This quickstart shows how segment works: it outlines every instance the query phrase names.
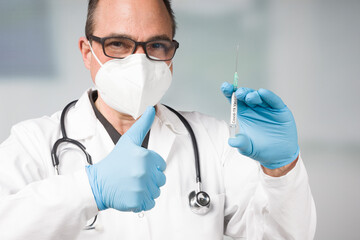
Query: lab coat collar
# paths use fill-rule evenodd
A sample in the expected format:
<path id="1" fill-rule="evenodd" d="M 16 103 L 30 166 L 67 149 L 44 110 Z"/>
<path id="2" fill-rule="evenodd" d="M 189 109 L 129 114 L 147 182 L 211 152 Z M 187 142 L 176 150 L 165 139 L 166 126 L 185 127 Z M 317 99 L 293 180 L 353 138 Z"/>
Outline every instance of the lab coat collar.
<path id="1" fill-rule="evenodd" d="M 82 140 L 94 135 L 96 128 L 97 119 L 94 112 L 89 99 L 88 93 L 92 89 L 88 89 L 80 98 L 73 108 L 69 110 L 65 118 L 65 127 L 68 134 L 68 137 L 73 138 L 77 140 Z"/>
<path id="2" fill-rule="evenodd" d="M 152 150 L 156 152 L 168 163 L 168 157 L 174 143 L 177 135 L 181 135 L 188 134 L 187 130 L 178 117 L 164 106 L 159 103 L 156 107 L 156 116 L 153 124 L 151 130 L 149 142 L 148 149 Z"/>
<path id="3" fill-rule="evenodd" d="M 79 140 L 87 138 L 93 136 L 95 132 L 97 124 L 97 119 L 94 112 L 89 99 L 88 92 L 92 90 L 90 88 L 82 95 L 74 107 L 71 109 L 69 111 L 65 118 L 65 126 L 69 137 Z M 160 131 L 164 134 L 168 131 L 170 131 L 174 134 L 182 135 L 186 135 L 189 133 L 179 118 L 171 111 L 161 104 L 156 104 L 156 116 L 152 127 L 155 131 L 159 130 L 155 128 L 167 128 Z"/>
<path id="4" fill-rule="evenodd" d="M 156 115 L 162 123 L 163 124 L 168 127 L 171 131 L 175 133 L 175 134 L 184 135 L 188 134 L 188 132 L 186 128 L 179 118 L 165 106 L 161 104 L 157 104 L 156 107 Z"/>

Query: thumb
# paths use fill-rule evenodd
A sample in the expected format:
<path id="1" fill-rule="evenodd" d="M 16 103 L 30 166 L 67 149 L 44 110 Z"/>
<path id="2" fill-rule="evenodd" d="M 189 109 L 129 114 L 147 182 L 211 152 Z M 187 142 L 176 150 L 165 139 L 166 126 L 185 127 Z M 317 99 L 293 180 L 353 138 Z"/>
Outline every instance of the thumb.
<path id="1" fill-rule="evenodd" d="M 135 122 L 129 130 L 125 133 L 121 139 L 126 136 L 128 138 L 135 144 L 140 147 L 146 135 L 150 129 L 153 123 L 155 116 L 155 108 L 151 106 L 152 107 L 149 106 L 139 119 Z"/>
<path id="2" fill-rule="evenodd" d="M 249 137 L 243 134 L 239 134 L 235 137 L 237 138 L 229 138 L 228 142 L 230 146 L 237 148 L 240 153 L 246 156 L 250 156 L 252 154 L 253 150 L 252 143 Z"/>

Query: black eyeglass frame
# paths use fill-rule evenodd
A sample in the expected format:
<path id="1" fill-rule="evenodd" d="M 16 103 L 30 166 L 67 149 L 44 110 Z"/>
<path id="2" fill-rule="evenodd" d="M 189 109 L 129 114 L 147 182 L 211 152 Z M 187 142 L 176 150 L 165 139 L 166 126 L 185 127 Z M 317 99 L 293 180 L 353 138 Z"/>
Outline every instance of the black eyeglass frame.
<path id="1" fill-rule="evenodd" d="M 138 46 L 142 46 L 146 55 L 148 59 L 155 61 L 168 61 L 172 60 L 175 55 L 176 51 L 179 47 L 179 43 L 175 40 L 171 40 L 172 44 L 174 44 L 175 48 L 173 55 L 170 59 L 160 60 L 151 58 L 148 54 L 146 49 L 146 45 L 151 42 L 155 42 L 157 40 L 153 40 L 144 42 L 138 42 L 130 38 L 121 36 L 122 37 L 118 37 L 114 36 L 101 38 L 93 35 L 90 35 L 88 39 L 89 40 L 93 40 L 101 44 L 102 46 L 103 52 L 105 56 L 116 59 L 123 59 L 126 57 L 122 58 L 110 56 L 106 53 L 104 44 L 107 39 L 116 38 L 123 38 L 131 41 L 135 43 L 135 45 L 132 53 L 128 55 L 134 54 Z"/>

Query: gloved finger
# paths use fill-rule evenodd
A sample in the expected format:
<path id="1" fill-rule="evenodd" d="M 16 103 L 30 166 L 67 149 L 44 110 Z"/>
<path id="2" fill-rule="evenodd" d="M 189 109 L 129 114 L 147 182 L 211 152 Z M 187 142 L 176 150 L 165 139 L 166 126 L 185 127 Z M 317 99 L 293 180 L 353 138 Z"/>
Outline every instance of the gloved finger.
<path id="1" fill-rule="evenodd" d="M 144 194 L 144 199 L 142 207 L 142 210 L 146 211 L 151 209 L 154 208 L 155 204 L 155 202 L 153 198 L 149 195 L 150 194 L 146 192 L 142 193 Z"/>
<path id="2" fill-rule="evenodd" d="M 255 91 L 256 90 L 250 89 L 252 88 L 241 87 L 240 88 L 239 87 L 235 93 L 237 99 L 242 102 L 245 102 L 245 99 L 247 95 L 248 94 Z"/>
<path id="3" fill-rule="evenodd" d="M 241 87 L 240 89 L 239 87 L 235 93 L 235 95 L 238 101 L 238 108 L 240 111 L 243 110 L 248 109 L 246 108 L 250 107 L 250 106 L 246 104 L 245 99 L 247 94 L 254 91 L 254 90 L 249 88 Z"/>
<path id="4" fill-rule="evenodd" d="M 271 91 L 266 89 L 259 89 L 258 92 L 262 100 L 270 106 L 271 108 L 276 109 L 281 109 L 285 107 L 285 105 L 281 98 Z"/>
<path id="5" fill-rule="evenodd" d="M 149 208 L 154 206 L 150 206 L 155 204 L 153 199 L 151 198 L 150 193 L 146 190 L 138 192 L 136 192 L 133 196 L 134 200 L 132 203 L 133 206 L 132 206 L 127 210 L 136 213 L 143 211 L 145 211 L 150 209 L 152 208 Z"/>
<path id="6" fill-rule="evenodd" d="M 143 192 L 139 192 L 131 191 L 133 192 L 129 192 L 124 195 L 126 197 L 127 201 L 126 207 L 126 211 L 131 211 L 136 213 L 142 211 L 144 199 L 143 198 Z"/>
<path id="7" fill-rule="evenodd" d="M 262 101 L 258 93 L 256 92 L 258 91 L 251 91 L 253 92 L 249 92 L 245 97 L 245 103 L 249 106 L 253 108 L 262 103 Z"/>
<path id="8" fill-rule="evenodd" d="M 151 155 L 152 155 L 151 158 L 152 160 L 153 158 L 154 162 L 155 165 L 159 171 L 165 171 L 166 167 L 166 163 L 162 157 L 157 153 L 151 150 L 149 150 Z"/>
<path id="9" fill-rule="evenodd" d="M 253 108 L 257 106 L 260 106 L 265 108 L 270 106 L 262 100 L 257 90 L 252 92 L 248 93 L 245 98 L 245 101 L 247 105 Z"/>
<path id="10" fill-rule="evenodd" d="M 251 155 L 253 150 L 252 143 L 249 137 L 243 134 L 240 134 L 235 137 L 237 138 L 229 138 L 228 142 L 230 146 L 237 148 L 240 153 L 246 156 L 250 156 Z"/>
<path id="11" fill-rule="evenodd" d="M 142 208 L 143 207 L 139 207 L 137 208 L 133 208 L 128 210 L 131 211 L 135 213 L 139 213 L 139 212 L 143 211 Z"/>
<path id="12" fill-rule="evenodd" d="M 155 183 L 151 181 L 150 180 L 147 184 L 147 187 L 150 194 L 153 199 L 155 199 L 159 197 L 160 195 L 160 191 L 159 187 L 157 187 Z"/>
<path id="13" fill-rule="evenodd" d="M 141 117 L 135 122 L 132 126 L 123 136 L 119 141 L 125 137 L 126 137 L 130 138 L 132 142 L 138 146 L 142 146 L 141 145 L 146 135 L 150 129 L 153 123 L 155 116 L 155 108 L 153 107 L 148 107 Z"/>
<path id="14" fill-rule="evenodd" d="M 232 94 L 234 91 L 234 86 L 231 84 L 227 82 L 224 82 L 221 86 L 221 90 L 223 93 L 225 97 L 230 98 L 231 98 Z"/>
<path id="15" fill-rule="evenodd" d="M 227 97 L 228 101 L 231 102 L 231 98 L 233 93 L 234 87 L 233 85 L 226 82 L 225 81 L 222 85 L 221 89 L 225 97 Z M 245 108 L 247 107 L 245 103 L 241 102 L 238 101 L 238 108 Z"/>
<path id="16" fill-rule="evenodd" d="M 152 162 L 153 166 L 152 170 L 153 176 L 153 181 L 155 181 L 156 185 L 159 187 L 163 186 L 165 184 L 166 180 L 165 174 L 163 172 L 166 168 L 166 163 L 160 155 L 155 152 L 151 150 L 148 150 L 151 155 L 150 159 L 154 162 Z"/>
<path id="17" fill-rule="evenodd" d="M 164 186 L 166 182 L 166 177 L 164 173 L 160 171 L 156 170 L 155 169 L 154 174 L 155 179 L 154 179 L 157 186 L 160 187 Z"/>

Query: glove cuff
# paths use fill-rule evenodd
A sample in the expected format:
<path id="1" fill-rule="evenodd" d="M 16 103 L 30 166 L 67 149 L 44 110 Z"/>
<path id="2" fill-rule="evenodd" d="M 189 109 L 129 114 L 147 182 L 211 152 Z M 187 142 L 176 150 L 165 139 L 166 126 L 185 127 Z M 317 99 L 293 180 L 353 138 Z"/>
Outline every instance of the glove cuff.
<path id="1" fill-rule="evenodd" d="M 102 203 L 100 192 L 97 184 L 97 180 L 94 167 L 93 165 L 88 165 L 84 168 L 86 168 L 86 171 L 89 181 L 94 197 L 98 208 L 100 210 L 104 210 L 108 208 Z"/>
<path id="2" fill-rule="evenodd" d="M 269 164 L 264 164 L 260 162 L 262 166 L 266 167 L 267 168 L 272 170 L 278 168 L 282 167 L 288 164 L 289 164 L 295 160 L 296 160 L 299 155 L 300 150 L 299 146 L 297 146 L 297 150 L 295 154 L 291 157 L 286 159 L 279 160 L 275 163 Z"/>

